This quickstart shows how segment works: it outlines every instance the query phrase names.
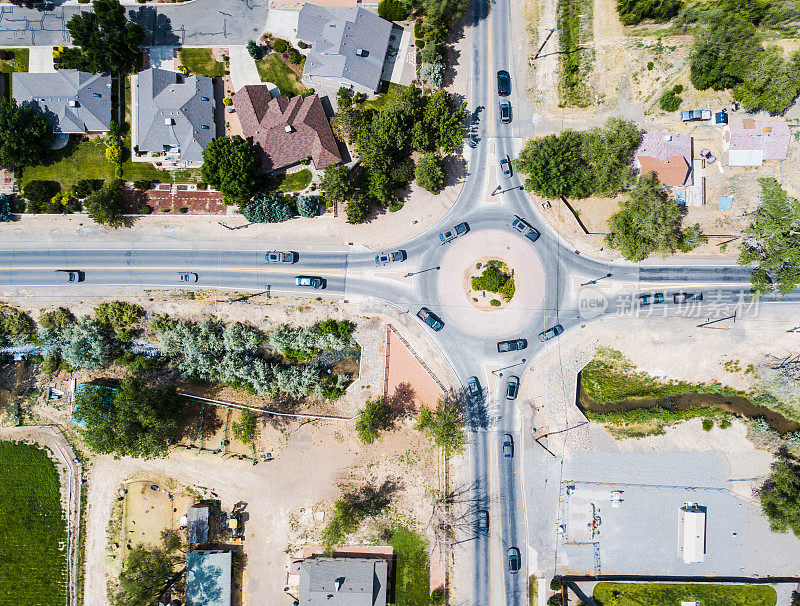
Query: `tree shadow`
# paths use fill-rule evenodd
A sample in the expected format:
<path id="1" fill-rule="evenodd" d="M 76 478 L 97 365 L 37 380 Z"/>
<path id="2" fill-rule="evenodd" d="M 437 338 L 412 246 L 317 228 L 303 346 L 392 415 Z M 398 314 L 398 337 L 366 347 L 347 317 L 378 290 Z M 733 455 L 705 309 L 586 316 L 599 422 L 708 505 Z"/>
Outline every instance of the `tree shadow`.
<path id="1" fill-rule="evenodd" d="M 183 40 L 173 31 L 171 20 L 167 15 L 158 12 L 155 8 L 149 7 L 143 7 L 129 11 L 129 17 L 131 21 L 139 25 L 144 29 L 146 34 L 145 41 L 147 46 L 179 46 L 183 44 Z"/>
<path id="2" fill-rule="evenodd" d="M 416 412 L 417 408 L 415 404 L 416 393 L 412 386 L 406 382 L 401 382 L 395 389 L 394 393 L 386 399 L 386 404 L 391 408 L 391 418 L 392 422 L 410 417 Z"/>

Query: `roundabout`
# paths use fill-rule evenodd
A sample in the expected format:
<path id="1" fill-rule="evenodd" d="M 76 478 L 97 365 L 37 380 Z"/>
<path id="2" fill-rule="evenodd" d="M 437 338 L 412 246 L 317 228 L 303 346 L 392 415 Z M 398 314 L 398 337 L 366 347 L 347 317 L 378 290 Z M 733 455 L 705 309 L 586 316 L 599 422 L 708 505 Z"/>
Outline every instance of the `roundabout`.
<path id="1" fill-rule="evenodd" d="M 447 321 L 468 334 L 483 337 L 504 337 L 522 330 L 531 323 L 541 308 L 544 299 L 545 271 L 542 262 L 533 245 L 528 240 L 509 231 L 497 229 L 487 229 L 475 232 L 471 232 L 451 243 L 440 261 L 436 284 L 440 304 Z M 513 296 L 508 300 L 498 293 L 472 290 L 472 278 L 480 275 L 487 267 L 487 261 L 499 261 L 502 270 L 513 277 Z M 498 301 L 501 305 L 491 304 L 492 300 Z"/>

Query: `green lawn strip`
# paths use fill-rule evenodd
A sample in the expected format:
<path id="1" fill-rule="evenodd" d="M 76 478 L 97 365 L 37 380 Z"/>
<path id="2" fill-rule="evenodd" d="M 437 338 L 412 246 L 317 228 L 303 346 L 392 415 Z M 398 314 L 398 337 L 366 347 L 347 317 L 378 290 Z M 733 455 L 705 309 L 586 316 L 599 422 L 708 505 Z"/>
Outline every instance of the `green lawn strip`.
<path id="1" fill-rule="evenodd" d="M 585 50 L 581 48 L 581 14 L 592 11 L 592 5 L 584 3 L 579 0 L 558 0 L 558 26 L 561 43 L 561 53 L 559 57 L 560 85 L 560 100 L 562 105 L 582 107 L 589 105 L 588 93 L 584 81 L 586 75 L 583 63 L 587 59 Z"/>
<path id="2" fill-rule="evenodd" d="M 620 583 L 600 582 L 595 586 L 593 597 L 597 606 L 654 606 L 679 605 L 681 601 L 698 602 L 703 606 L 776 606 L 777 596 L 775 589 L 767 585 L 684 584 L 660 583 Z"/>
<path id="3" fill-rule="evenodd" d="M 402 85 L 394 83 L 389 83 L 387 91 L 388 92 L 378 95 L 376 99 L 364 102 L 364 107 L 374 109 L 377 111 L 381 111 L 387 105 L 397 97 L 404 87 Z"/>
<path id="4" fill-rule="evenodd" d="M 213 58 L 212 49 L 208 48 L 182 48 L 179 52 L 179 57 L 180 63 L 188 69 L 191 74 L 212 77 L 223 77 L 225 71 L 223 63 Z"/>
<path id="5" fill-rule="evenodd" d="M 2 49 L 15 54 L 13 60 L 5 61 L 0 61 L 0 72 L 6 73 L 17 72 L 27 72 L 29 68 L 29 49 L 25 48 L 16 48 L 12 49 Z"/>
<path id="6" fill-rule="evenodd" d="M 262 82 L 269 82 L 277 86 L 283 96 L 294 96 L 307 94 L 309 89 L 304 86 L 297 76 L 281 59 L 277 54 L 272 53 L 255 62 Z"/>
<path id="7" fill-rule="evenodd" d="M 266 187 L 267 191 L 272 192 L 280 191 L 286 193 L 305 190 L 311 182 L 312 178 L 311 170 L 303 169 L 299 171 L 282 175 L 279 175 L 266 179 Z"/>
<path id="8" fill-rule="evenodd" d="M 60 480 L 55 465 L 40 447 L 13 442 L 0 442 L 0 475 L 4 479 L 0 496 L 0 584 L 3 604 L 34 604 L 61 606 L 67 602 L 67 559 L 68 553 L 66 524 L 60 500 Z"/>
<path id="9" fill-rule="evenodd" d="M 397 606 L 427 606 L 430 602 L 430 578 L 429 545 L 427 540 L 422 534 L 400 525 L 392 526 L 392 536 L 388 543 L 394 548 L 395 569 L 394 602 Z"/>
<path id="10" fill-rule="evenodd" d="M 535 575 L 530 575 L 528 583 L 528 600 L 529 606 L 537 606 L 538 602 L 538 583 L 537 579 Z"/>

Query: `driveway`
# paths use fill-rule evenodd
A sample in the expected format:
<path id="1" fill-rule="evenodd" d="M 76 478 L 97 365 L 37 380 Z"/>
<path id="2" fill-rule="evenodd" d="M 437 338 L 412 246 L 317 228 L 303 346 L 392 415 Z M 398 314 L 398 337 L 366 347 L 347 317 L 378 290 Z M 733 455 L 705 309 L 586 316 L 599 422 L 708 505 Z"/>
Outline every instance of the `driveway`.
<path id="1" fill-rule="evenodd" d="M 247 85 L 261 84 L 261 80 L 256 65 L 255 61 L 250 55 L 245 46 L 229 46 L 229 68 L 232 87 L 235 92 Z"/>
<path id="2" fill-rule="evenodd" d="M 252 0 L 246 3 L 239 0 L 195 0 L 185 3 L 139 7 L 128 11 L 131 19 L 143 26 L 147 33 L 144 45 L 185 46 L 224 46 L 246 43 L 248 39 L 257 39 L 264 28 L 267 18 L 268 0 Z M 68 45 L 72 42 L 65 25 L 73 15 L 91 8 L 87 5 L 63 5 L 49 11 L 43 11 L 5 4 L 0 15 L 0 46 L 49 46 Z"/>
<path id="3" fill-rule="evenodd" d="M 297 48 L 297 28 L 299 16 L 299 11 L 295 10 L 281 10 L 271 9 L 266 20 L 265 31 L 273 34 L 278 37 L 284 38 L 292 42 L 292 43 Z"/>
<path id="4" fill-rule="evenodd" d="M 52 53 L 52 48 L 48 46 L 49 47 L 31 47 L 29 50 L 29 67 L 28 71 L 31 73 L 55 73 L 54 63 Z"/>

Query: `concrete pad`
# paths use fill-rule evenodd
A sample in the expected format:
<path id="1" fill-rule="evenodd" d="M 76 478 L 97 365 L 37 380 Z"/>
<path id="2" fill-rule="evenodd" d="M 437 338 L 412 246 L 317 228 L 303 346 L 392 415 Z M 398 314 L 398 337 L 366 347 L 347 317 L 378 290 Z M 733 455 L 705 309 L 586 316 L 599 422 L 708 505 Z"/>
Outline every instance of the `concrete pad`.
<path id="1" fill-rule="evenodd" d="M 56 73 L 52 54 L 53 48 L 48 46 L 29 47 L 29 67 L 28 71 L 31 73 Z"/>
<path id="2" fill-rule="evenodd" d="M 175 48 L 171 46 L 154 46 L 150 48 L 150 67 L 155 68 L 172 71 L 176 71 L 175 58 Z"/>
<path id="3" fill-rule="evenodd" d="M 494 230 L 483 230 L 477 233 L 468 233 L 451 243 L 440 264 L 441 269 L 438 273 L 437 285 L 440 301 L 448 316 L 447 321 L 454 323 L 462 330 L 475 336 L 496 337 L 507 336 L 526 327 L 541 307 L 544 297 L 545 274 L 542 262 L 529 240 L 508 231 Z M 464 278 L 469 269 L 474 269 L 476 261 L 488 257 L 504 260 L 515 272 L 516 291 L 510 303 L 505 308 L 484 311 L 473 306 L 464 287 Z"/>
<path id="4" fill-rule="evenodd" d="M 229 46 L 229 68 L 232 87 L 235 92 L 247 85 L 255 85 L 262 84 L 255 61 L 250 55 L 245 46 Z"/>
<path id="5" fill-rule="evenodd" d="M 278 10 L 273 8 L 269 11 L 265 27 L 265 31 L 279 37 L 284 38 L 292 42 L 293 46 L 297 47 L 297 27 L 299 16 L 299 11 L 285 10 Z"/>

